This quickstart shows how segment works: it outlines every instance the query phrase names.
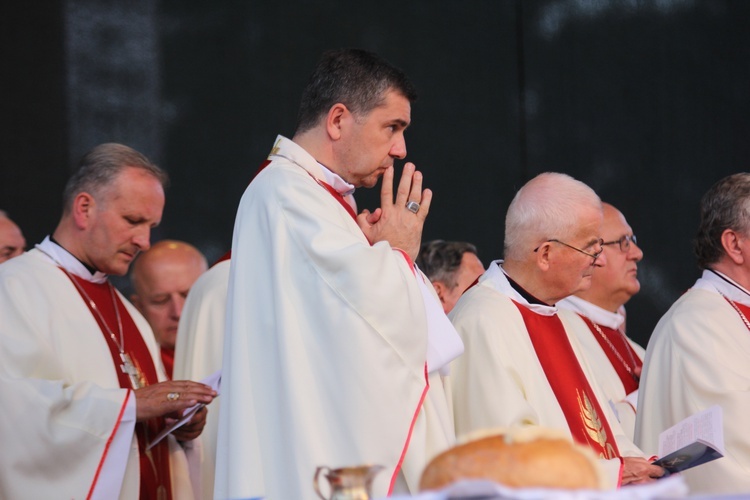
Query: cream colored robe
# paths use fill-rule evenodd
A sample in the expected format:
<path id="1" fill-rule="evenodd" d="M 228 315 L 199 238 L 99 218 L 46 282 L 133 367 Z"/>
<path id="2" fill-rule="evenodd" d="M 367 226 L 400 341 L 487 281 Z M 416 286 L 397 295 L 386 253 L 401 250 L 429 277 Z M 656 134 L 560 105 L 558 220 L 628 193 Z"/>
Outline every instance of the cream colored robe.
<path id="1" fill-rule="evenodd" d="M 216 264 L 198 278 L 191 288 L 181 315 L 175 349 L 174 380 L 202 380 L 222 368 L 222 360 L 227 290 L 229 275 L 230 261 L 226 260 Z M 215 464 L 216 460 L 216 442 L 221 396 L 217 396 L 209 406 L 206 425 L 196 441 L 200 441 L 200 471 L 202 487 L 202 499 L 207 500 L 213 498 Z"/>
<path id="2" fill-rule="evenodd" d="M 439 376 L 430 375 L 431 387 L 427 394 L 425 371 L 428 341 L 426 308 L 416 279 L 426 279 L 409 265 L 401 252 L 382 242 L 371 246 L 352 217 L 333 196 L 315 181 L 324 177 L 321 167 L 305 150 L 280 136 L 269 158 L 273 162 L 255 177 L 241 200 L 234 231 L 229 288 L 215 487 L 216 498 L 266 497 L 272 499 L 313 499 L 312 478 L 318 466 L 338 467 L 369 463 L 386 466 L 374 482 L 374 497 L 386 495 L 391 480 L 414 492 L 426 461 L 453 443 L 454 436 L 448 404 Z"/>
<path id="3" fill-rule="evenodd" d="M 135 397 L 130 390 L 120 388 L 110 351 L 98 324 L 71 281 L 49 258 L 37 249 L 32 250 L 0 266 L 0 401 L 3 409 L 0 413 L 0 498 L 59 498 L 84 499 L 91 490 L 95 499 L 137 499 L 139 495 L 139 464 L 137 440 L 134 433 L 135 419 Z M 174 499 L 193 498 L 184 451 L 170 435 L 170 458 Z M 160 360 L 158 348 L 148 323 L 122 295 L 122 301 L 142 334 L 162 380 L 166 379 Z M 66 252 L 73 263 L 68 271 L 88 279 L 94 278 Z M 42 246 L 49 249 L 49 239 Z"/>
<path id="4" fill-rule="evenodd" d="M 716 404 L 723 408 L 724 432 L 726 453 L 724 457 L 683 472 L 692 493 L 750 493 L 750 432 L 748 426 L 750 411 L 750 331 L 737 312 L 718 292 L 743 305 L 750 305 L 750 297 L 747 293 L 729 284 L 711 272 L 706 271 L 693 287 L 678 299 L 658 323 L 649 341 L 639 393 L 639 409 L 636 428 L 636 440 L 646 452 L 657 454 L 659 433 L 685 418 Z"/>
<path id="5" fill-rule="evenodd" d="M 581 319 L 564 312 L 565 316 L 572 323 L 577 324 L 573 330 L 580 345 L 587 361 L 593 370 L 597 381 L 607 397 L 610 405 L 614 408 L 618 419 L 627 436 L 632 440 L 634 436 L 637 400 L 637 390 L 630 394 L 626 394 L 625 389 L 618 374 L 596 338 L 597 332 L 593 331 L 583 322 L 582 326 L 578 323 Z M 557 307 L 562 310 L 569 310 L 587 317 L 592 321 L 602 326 L 618 330 L 622 329 L 625 319 L 622 314 L 607 311 L 591 303 L 577 297 L 571 296 L 557 303 Z M 641 360 L 645 354 L 645 350 L 631 339 L 625 337 Z"/>
<path id="6" fill-rule="evenodd" d="M 511 300 L 528 305 L 527 301 L 512 289 L 497 262 L 493 262 L 482 276 L 478 284 L 465 292 L 449 315 L 464 342 L 465 353 L 453 362 L 451 375 L 454 413 L 457 437 L 484 429 L 534 425 L 557 429 L 570 434 L 567 421 L 548 382 L 530 339 L 523 319 L 515 304 Z M 596 383 L 592 369 L 582 354 L 582 349 L 572 329 L 586 326 L 571 313 L 560 315 L 568 337 L 611 428 L 621 456 L 644 456 L 621 428 L 602 391 Z M 600 460 L 606 469 L 612 487 L 618 486 L 620 478 L 620 459 Z M 557 314 L 555 307 L 531 305 L 533 311 L 546 315 Z"/>

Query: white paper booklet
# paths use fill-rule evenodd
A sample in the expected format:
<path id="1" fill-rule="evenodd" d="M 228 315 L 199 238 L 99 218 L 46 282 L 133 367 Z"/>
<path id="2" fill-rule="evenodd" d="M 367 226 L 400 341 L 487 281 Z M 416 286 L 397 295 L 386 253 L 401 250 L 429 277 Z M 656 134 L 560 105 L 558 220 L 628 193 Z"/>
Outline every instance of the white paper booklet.
<path id="1" fill-rule="evenodd" d="M 682 471 L 724 456 L 723 413 L 720 406 L 716 405 L 689 417 L 661 433 L 659 439 L 659 454 L 661 458 L 653 463 L 663 467 L 671 473 Z"/>

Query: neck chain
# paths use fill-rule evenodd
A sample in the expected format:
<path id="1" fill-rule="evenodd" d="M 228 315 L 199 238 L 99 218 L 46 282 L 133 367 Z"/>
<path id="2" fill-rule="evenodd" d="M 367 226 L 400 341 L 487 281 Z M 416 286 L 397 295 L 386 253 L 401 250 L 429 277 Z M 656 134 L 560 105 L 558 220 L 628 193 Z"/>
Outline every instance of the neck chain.
<path id="1" fill-rule="evenodd" d="M 130 356 L 124 349 L 124 334 L 121 317 L 118 304 L 112 284 L 107 280 L 107 284 L 115 313 L 117 321 L 119 340 L 106 321 L 98 307 L 86 291 L 69 271 L 53 257 L 42 249 L 38 247 L 36 247 L 51 259 L 68 277 L 73 283 L 76 288 L 88 303 L 91 310 L 93 310 L 108 334 L 110 339 L 119 351 L 119 355 L 122 362 L 120 366 L 121 371 L 127 374 L 130 380 L 133 389 L 138 389 L 144 386 L 142 382 L 144 379 L 139 369 L 134 365 Z"/>
<path id="2" fill-rule="evenodd" d="M 625 345 L 627 351 L 631 362 L 631 364 L 627 363 L 620 354 L 618 350 L 596 322 L 594 322 L 591 318 L 587 318 L 596 331 L 607 344 L 611 350 L 624 367 L 630 376 L 638 383 L 640 377 L 636 375 L 631 367 L 635 367 L 636 363 L 629 345 L 627 345 L 627 341 L 622 333 L 618 330 L 621 339 Z"/>

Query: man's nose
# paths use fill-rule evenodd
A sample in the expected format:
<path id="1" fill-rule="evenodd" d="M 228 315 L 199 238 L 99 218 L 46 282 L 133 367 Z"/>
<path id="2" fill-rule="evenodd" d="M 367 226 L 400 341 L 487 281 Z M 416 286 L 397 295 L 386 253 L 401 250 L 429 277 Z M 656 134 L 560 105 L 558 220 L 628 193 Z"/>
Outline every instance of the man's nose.
<path id="1" fill-rule="evenodd" d="M 175 297 L 170 300 L 170 316 L 178 320 L 181 316 L 182 311 L 184 306 L 185 299 L 180 295 Z"/>
<path id="2" fill-rule="evenodd" d="M 643 257 L 643 252 L 640 248 L 636 243 L 631 241 L 630 247 L 628 251 L 628 257 L 633 260 L 637 262 L 641 261 Z"/>
<path id="3" fill-rule="evenodd" d="M 400 135 L 396 140 L 396 141 L 392 146 L 389 155 L 394 158 L 403 159 L 406 157 L 407 152 L 406 147 L 404 135 Z"/>
<path id="4" fill-rule="evenodd" d="M 138 247 L 140 251 L 147 251 L 150 247 L 150 237 L 151 229 L 148 227 L 141 228 L 136 228 L 136 231 L 132 239 L 133 244 Z"/>
<path id="5" fill-rule="evenodd" d="M 604 252 L 601 252 L 597 258 L 594 262 L 593 265 L 598 267 L 602 267 L 606 266 L 607 262 L 606 257 Z"/>

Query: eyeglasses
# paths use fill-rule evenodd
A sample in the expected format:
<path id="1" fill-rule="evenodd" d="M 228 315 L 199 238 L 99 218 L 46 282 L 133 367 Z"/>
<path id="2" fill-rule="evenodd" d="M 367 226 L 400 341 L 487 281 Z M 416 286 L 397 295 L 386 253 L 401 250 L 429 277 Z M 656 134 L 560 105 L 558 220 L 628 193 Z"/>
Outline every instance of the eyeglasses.
<path id="1" fill-rule="evenodd" d="M 598 252 L 592 253 L 587 252 L 581 249 L 566 243 L 557 239 L 548 239 L 547 242 L 553 242 L 558 243 L 577 251 L 592 258 L 592 266 L 603 251 L 603 245 L 605 244 L 600 237 L 592 246 L 599 245 L 600 248 Z M 536 248 L 532 251 L 537 252 L 541 246 L 541 245 Z"/>
<path id="2" fill-rule="evenodd" d="M 635 235 L 623 235 L 620 239 L 612 241 L 606 242 L 601 243 L 601 246 L 618 244 L 621 252 L 626 253 L 628 252 L 631 246 L 631 243 L 637 245 L 637 239 Z"/>

